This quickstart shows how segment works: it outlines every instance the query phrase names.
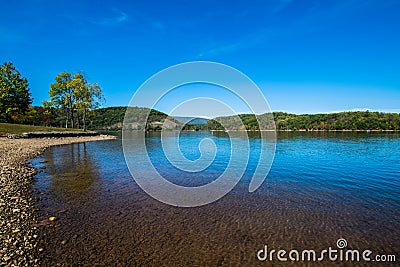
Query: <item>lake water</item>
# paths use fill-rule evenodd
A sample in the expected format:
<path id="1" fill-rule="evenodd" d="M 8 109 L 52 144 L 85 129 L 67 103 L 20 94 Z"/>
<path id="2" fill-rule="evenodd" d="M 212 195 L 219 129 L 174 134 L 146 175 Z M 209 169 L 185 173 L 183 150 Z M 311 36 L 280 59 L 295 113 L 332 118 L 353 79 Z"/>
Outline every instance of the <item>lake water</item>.
<path id="1" fill-rule="evenodd" d="M 148 196 L 135 182 L 127 169 L 122 150 L 121 139 L 63 146 L 50 148 L 40 157 L 31 162 L 42 170 L 37 176 L 36 187 L 39 199 L 37 205 L 40 211 L 41 230 L 45 237 L 46 264 L 57 263 L 77 265 L 97 265 L 214 266 L 237 265 L 245 266 L 266 265 L 257 259 L 256 253 L 266 245 L 271 249 L 299 250 L 308 249 L 321 250 L 336 246 L 336 242 L 340 237 L 347 240 L 347 248 L 363 250 L 370 249 L 375 254 L 396 254 L 399 261 L 400 235 L 400 135 L 380 133 L 279 133 L 277 142 L 275 158 L 270 173 L 260 188 L 253 193 L 248 192 L 249 181 L 256 165 L 251 157 L 244 176 L 235 188 L 223 198 L 211 204 L 194 208 L 182 208 L 166 205 Z M 198 144 L 203 137 L 211 138 L 217 145 L 218 151 L 214 162 L 202 173 L 185 173 L 169 165 L 162 152 L 159 133 L 149 133 L 146 139 L 150 156 L 157 169 L 176 184 L 194 186 L 208 183 L 222 173 L 229 159 L 230 144 L 228 138 L 222 134 L 217 136 L 204 132 L 182 133 L 180 141 L 184 155 L 192 159 L 199 157 Z M 256 147 L 260 140 L 256 137 L 251 137 L 250 146 Z M 47 223 L 48 216 L 55 216 L 59 219 L 54 223 Z"/>

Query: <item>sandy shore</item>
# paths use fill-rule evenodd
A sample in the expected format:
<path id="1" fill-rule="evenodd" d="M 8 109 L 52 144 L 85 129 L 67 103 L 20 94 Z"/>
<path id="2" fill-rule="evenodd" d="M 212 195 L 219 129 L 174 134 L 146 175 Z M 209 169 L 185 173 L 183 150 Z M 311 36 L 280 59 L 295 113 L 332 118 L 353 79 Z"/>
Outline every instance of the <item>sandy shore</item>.
<path id="1" fill-rule="evenodd" d="M 43 253 L 43 249 L 39 247 L 38 242 L 39 238 L 37 229 L 34 225 L 36 222 L 34 207 L 35 200 L 32 195 L 32 179 L 37 170 L 27 166 L 27 160 L 39 156 L 47 147 L 83 142 L 113 139 L 116 137 L 110 136 L 91 136 L 89 137 L 75 137 L 32 139 L 16 139 L 0 138 L 0 161 L 1 165 L 0 174 L 0 266 L 31 266 L 40 264 L 39 257 L 40 253 Z"/>

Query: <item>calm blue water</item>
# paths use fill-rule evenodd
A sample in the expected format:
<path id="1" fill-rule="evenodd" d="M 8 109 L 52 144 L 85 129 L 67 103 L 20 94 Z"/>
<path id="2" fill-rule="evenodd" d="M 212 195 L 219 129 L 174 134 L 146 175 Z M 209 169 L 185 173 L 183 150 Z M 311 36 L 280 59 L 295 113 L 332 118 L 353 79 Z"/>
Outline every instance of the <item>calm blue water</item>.
<path id="1" fill-rule="evenodd" d="M 400 241 L 400 134 L 365 133 L 280 133 L 278 137 L 275 159 L 268 177 L 256 192 L 249 193 L 247 188 L 257 163 L 260 139 L 256 136 L 250 137 L 251 156 L 244 177 L 228 195 L 214 203 L 201 207 L 188 209 L 168 206 L 151 198 L 140 189 L 129 174 L 122 154 L 121 139 L 51 148 L 32 162 L 44 170 L 37 176 L 36 189 L 41 192 L 38 205 L 43 220 L 52 215 L 59 217 L 57 227 L 44 226 L 43 231 L 48 237 L 49 262 L 55 262 L 76 264 L 86 263 L 111 264 L 118 260 L 126 264 L 208 264 L 223 261 L 229 264 L 240 262 L 255 264 L 255 252 L 266 243 L 278 247 L 321 248 L 334 245 L 338 238 L 344 237 L 353 248 L 369 248 L 381 253 L 399 253 Z M 214 161 L 206 170 L 200 173 L 186 173 L 172 166 L 162 153 L 159 133 L 149 133 L 146 142 L 150 157 L 158 171 L 176 184 L 194 186 L 209 183 L 223 172 L 230 157 L 230 140 L 222 132 L 216 136 L 205 132 L 195 133 L 181 133 L 180 142 L 182 153 L 191 160 L 199 159 L 198 143 L 206 136 L 215 142 L 218 151 Z M 64 245 L 59 245 L 62 240 L 69 241 Z"/>

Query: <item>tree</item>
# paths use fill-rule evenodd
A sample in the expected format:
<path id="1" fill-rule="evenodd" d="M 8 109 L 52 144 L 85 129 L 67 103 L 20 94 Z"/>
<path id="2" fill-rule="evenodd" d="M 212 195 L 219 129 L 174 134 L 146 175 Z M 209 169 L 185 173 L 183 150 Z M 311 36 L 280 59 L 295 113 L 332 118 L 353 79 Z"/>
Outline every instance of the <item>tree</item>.
<path id="1" fill-rule="evenodd" d="M 27 79 L 21 76 L 20 72 L 17 70 L 11 62 L 7 62 L 0 66 L 0 122 L 14 122 L 14 118 L 22 116 L 27 112 L 29 107 L 32 103 L 32 99 L 29 90 L 29 85 Z"/>
<path id="2" fill-rule="evenodd" d="M 56 76 L 55 83 L 51 84 L 49 93 L 50 97 L 50 101 L 45 104 L 61 110 L 66 122 L 65 126 L 68 128 L 68 121 L 73 128 L 75 124 L 79 128 L 81 120 L 84 131 L 86 128 L 86 123 L 87 115 L 89 111 L 99 107 L 102 102 L 103 102 L 104 98 L 102 94 L 100 86 L 96 83 L 89 83 L 83 73 L 79 73 L 72 74 L 68 72 L 62 72 Z"/>
<path id="3" fill-rule="evenodd" d="M 16 123 L 25 124 L 35 124 L 35 120 L 37 117 L 37 112 L 34 107 L 30 106 L 29 106 L 27 110 L 23 113 L 14 113 L 11 117 L 12 122 Z"/>
<path id="4" fill-rule="evenodd" d="M 104 96 L 102 94 L 100 86 L 96 83 L 88 83 L 86 79 L 82 73 L 76 73 L 72 82 L 73 82 L 75 90 L 76 107 L 78 112 L 81 116 L 83 130 L 86 130 L 86 120 L 88 112 L 95 109 L 99 107 L 104 100 Z"/>
<path id="5" fill-rule="evenodd" d="M 68 128 L 68 120 L 72 128 L 74 127 L 74 102 L 75 102 L 73 94 L 73 90 L 71 86 L 72 75 L 67 72 L 62 72 L 55 77 L 55 83 L 51 84 L 49 93 L 50 99 L 50 105 L 61 110 L 62 114 L 65 118 L 65 127 Z"/>
<path id="6" fill-rule="evenodd" d="M 60 127 L 60 125 L 59 124 L 55 124 L 56 113 L 56 109 L 51 105 L 51 103 L 45 100 L 45 101 L 42 102 L 42 107 L 38 106 L 39 107 L 35 107 L 37 112 L 37 117 L 38 123 L 39 123 L 45 126 L 55 126 Z"/>

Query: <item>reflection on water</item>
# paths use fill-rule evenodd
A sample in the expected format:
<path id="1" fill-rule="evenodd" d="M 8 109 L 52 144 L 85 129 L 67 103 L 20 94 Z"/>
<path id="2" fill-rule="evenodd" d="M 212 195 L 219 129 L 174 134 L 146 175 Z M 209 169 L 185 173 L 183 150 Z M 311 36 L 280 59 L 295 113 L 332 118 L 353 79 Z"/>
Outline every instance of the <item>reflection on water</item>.
<path id="1" fill-rule="evenodd" d="M 96 193 L 95 189 L 98 185 L 95 184 L 98 179 L 98 174 L 93 162 L 92 161 L 90 155 L 87 154 L 86 143 L 82 143 L 64 147 L 58 149 L 57 153 L 45 153 L 44 160 L 48 162 L 46 172 L 51 176 L 49 192 L 61 200 L 67 202 L 77 200 L 83 201 L 87 200 L 89 193 Z"/>
<path id="2" fill-rule="evenodd" d="M 127 170 L 121 148 L 121 140 L 106 141 L 57 147 L 47 150 L 43 156 L 33 162 L 46 170 L 38 174 L 36 188 L 41 192 L 39 206 L 43 220 L 53 215 L 59 218 L 55 224 L 41 227 L 42 232 L 46 234 L 46 264 L 59 263 L 77 265 L 153 265 L 157 266 L 216 265 L 234 265 L 240 262 L 244 266 L 253 266 L 259 264 L 255 253 L 266 244 L 277 249 L 323 249 L 335 245 L 336 240 L 341 237 L 345 238 L 351 248 L 370 249 L 378 253 L 399 254 L 400 240 L 400 139 L 398 134 L 362 133 L 279 133 L 275 159 L 269 175 L 261 187 L 253 193 L 248 193 L 248 184 L 254 170 L 259 138 L 249 133 L 252 152 L 244 177 L 230 193 L 215 203 L 197 208 L 176 208 L 161 203 L 146 195 L 136 184 Z M 192 186 L 206 183 L 218 176 L 224 168 L 229 157 L 229 140 L 224 132 L 206 133 L 182 133 L 180 142 L 183 153 L 194 159 L 199 156 L 198 143 L 204 137 L 214 140 L 218 149 L 215 162 L 201 174 L 186 174 L 170 165 L 163 156 L 159 133 L 148 133 L 146 140 L 149 155 L 156 167 L 172 181 L 179 184 Z"/>
<path id="3" fill-rule="evenodd" d="M 54 151 L 54 153 L 45 153 L 43 157 L 40 160 L 45 163 L 46 169 L 47 179 L 40 180 L 39 183 L 48 183 L 48 192 L 59 200 L 65 202 L 79 200 L 84 201 L 88 196 L 96 187 L 96 182 L 98 179 L 98 174 L 90 155 L 88 154 L 85 142 L 80 144 L 76 144 L 49 149 Z"/>

